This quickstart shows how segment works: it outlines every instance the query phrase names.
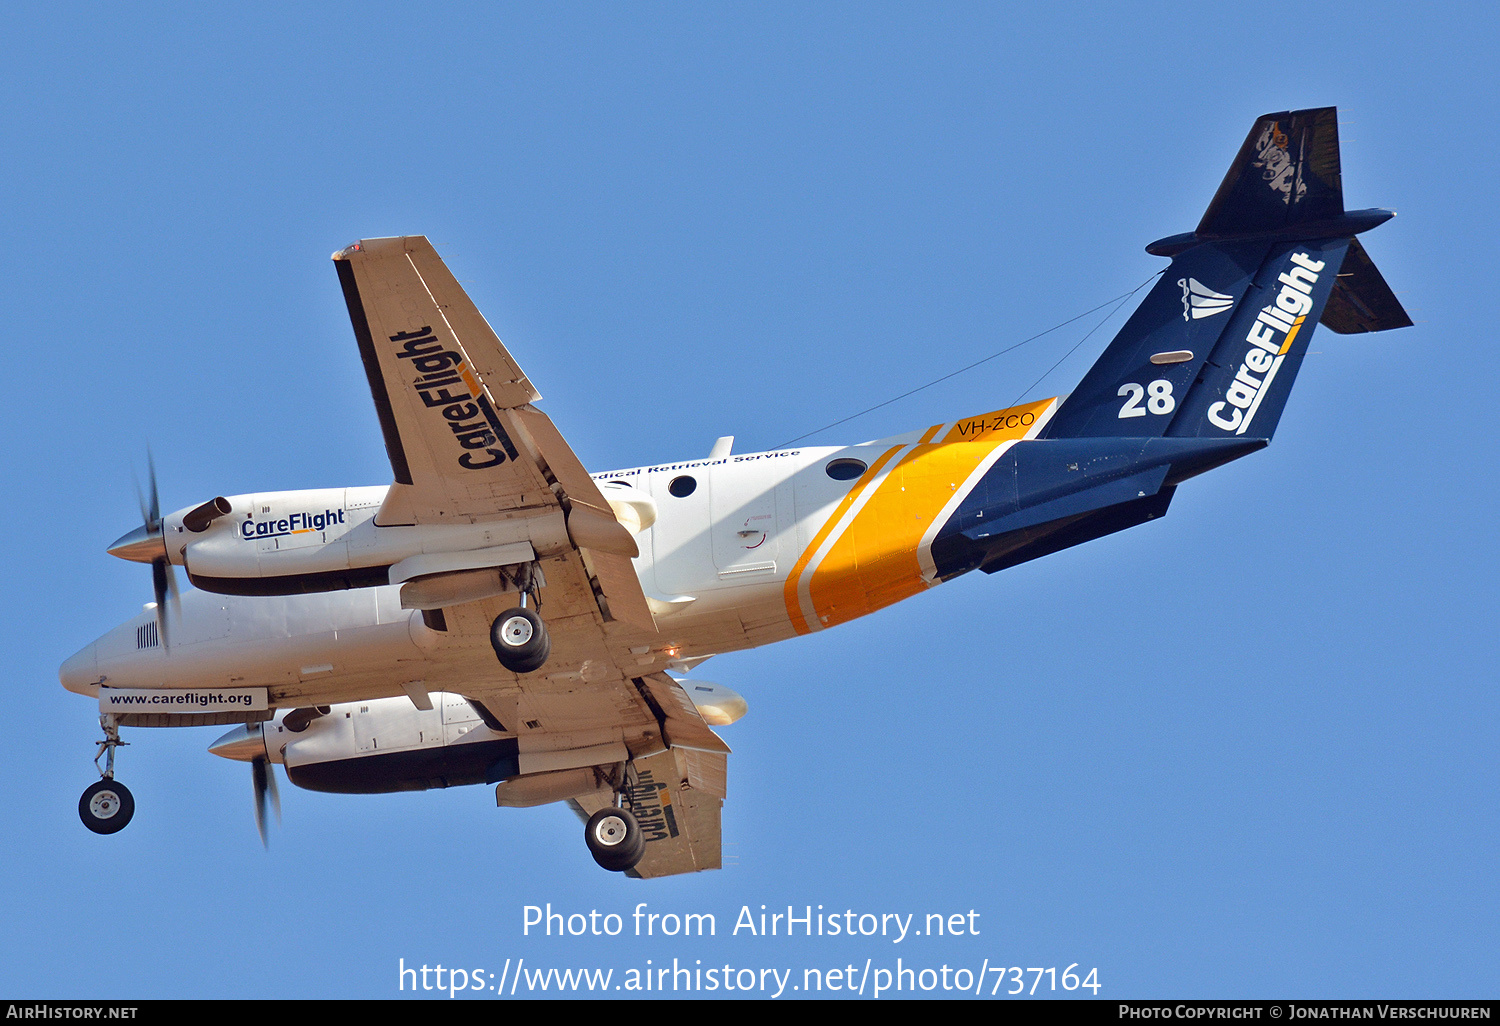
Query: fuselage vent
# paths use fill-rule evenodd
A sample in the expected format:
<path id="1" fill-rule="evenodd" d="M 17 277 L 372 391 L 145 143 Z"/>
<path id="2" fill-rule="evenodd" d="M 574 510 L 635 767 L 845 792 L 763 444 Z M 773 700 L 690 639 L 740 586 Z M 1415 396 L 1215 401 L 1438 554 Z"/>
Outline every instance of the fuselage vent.
<path id="1" fill-rule="evenodd" d="M 136 631 L 137 649 L 159 647 L 160 641 L 159 637 L 158 624 L 153 621 L 137 627 Z"/>

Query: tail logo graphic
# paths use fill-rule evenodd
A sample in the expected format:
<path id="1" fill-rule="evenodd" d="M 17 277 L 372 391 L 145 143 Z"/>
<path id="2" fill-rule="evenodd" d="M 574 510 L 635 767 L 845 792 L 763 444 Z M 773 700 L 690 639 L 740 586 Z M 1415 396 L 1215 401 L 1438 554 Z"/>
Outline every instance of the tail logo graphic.
<path id="1" fill-rule="evenodd" d="M 1210 317 L 1228 310 L 1234 303 L 1233 297 L 1218 293 L 1192 278 L 1185 278 L 1177 281 L 1183 292 L 1182 298 L 1184 320 Z"/>
<path id="2" fill-rule="evenodd" d="M 1326 262 L 1312 260 L 1307 253 L 1298 252 L 1291 255 L 1289 268 L 1277 278 L 1281 288 L 1274 301 L 1259 312 L 1246 337 L 1249 348 L 1226 394 L 1225 401 L 1214 402 L 1208 409 L 1207 419 L 1221 430 L 1244 435 L 1313 305 L 1311 293 Z"/>
<path id="3" fill-rule="evenodd" d="M 1302 178 L 1302 162 L 1300 158 L 1294 162 L 1289 152 L 1289 139 L 1276 122 L 1270 122 L 1256 142 L 1257 158 L 1252 165 L 1263 170 L 1263 178 L 1273 190 L 1282 193 L 1283 202 L 1288 204 L 1301 199 L 1308 189 Z"/>

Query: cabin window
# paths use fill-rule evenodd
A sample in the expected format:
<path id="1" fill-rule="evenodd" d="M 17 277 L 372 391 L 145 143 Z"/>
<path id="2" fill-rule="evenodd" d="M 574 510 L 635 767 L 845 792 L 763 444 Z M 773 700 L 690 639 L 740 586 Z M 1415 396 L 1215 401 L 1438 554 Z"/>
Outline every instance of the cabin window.
<path id="1" fill-rule="evenodd" d="M 696 490 L 697 484 L 695 477 L 684 475 L 675 478 L 669 483 L 668 490 L 671 495 L 680 498 L 684 498 L 691 495 Z"/>
<path id="2" fill-rule="evenodd" d="M 845 481 L 855 480 L 864 474 L 868 466 L 862 461 L 850 458 L 841 458 L 829 462 L 825 469 L 828 476 L 834 480 Z"/>

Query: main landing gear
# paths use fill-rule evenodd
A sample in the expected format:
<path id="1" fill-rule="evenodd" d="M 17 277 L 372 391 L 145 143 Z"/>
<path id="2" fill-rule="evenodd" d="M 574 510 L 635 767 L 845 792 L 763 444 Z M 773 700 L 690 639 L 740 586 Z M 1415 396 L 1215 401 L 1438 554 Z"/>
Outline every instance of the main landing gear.
<path id="1" fill-rule="evenodd" d="M 541 668 L 549 658 L 551 649 L 550 635 L 544 623 L 531 606 L 539 605 L 537 598 L 538 585 L 537 576 L 528 565 L 524 574 L 518 575 L 520 598 L 518 606 L 502 613 L 493 621 L 490 634 L 492 644 L 500 664 L 513 673 L 528 673 Z"/>
<path id="2" fill-rule="evenodd" d="M 114 780 L 115 748 L 128 743 L 120 740 L 117 722 L 112 714 L 105 714 L 99 719 L 106 735 L 94 760 L 97 769 L 100 757 L 106 757 L 106 766 L 100 770 L 102 779 L 84 790 L 79 802 L 79 813 L 83 824 L 95 833 L 112 834 L 122 829 L 130 822 L 134 812 L 134 801 L 129 789 Z"/>
<path id="3" fill-rule="evenodd" d="M 606 807 L 593 814 L 585 826 L 585 841 L 596 863 L 605 870 L 623 872 L 632 868 L 643 858 L 645 847 L 644 834 L 636 818 L 631 811 L 623 807 Z"/>
<path id="4" fill-rule="evenodd" d="M 628 762 L 621 767 L 614 805 L 599 810 L 590 817 L 585 826 L 585 842 L 597 864 L 606 871 L 623 872 L 633 868 L 644 855 L 646 841 L 639 822 L 627 804 L 632 804 L 631 797 L 638 782 L 633 767 Z"/>

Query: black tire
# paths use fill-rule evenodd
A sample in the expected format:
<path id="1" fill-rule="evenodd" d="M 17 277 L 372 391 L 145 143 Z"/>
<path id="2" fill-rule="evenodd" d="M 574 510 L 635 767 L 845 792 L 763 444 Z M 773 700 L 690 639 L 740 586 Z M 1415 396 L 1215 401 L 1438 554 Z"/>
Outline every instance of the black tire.
<path id="1" fill-rule="evenodd" d="M 112 834 L 124 828 L 135 814 L 133 796 L 125 786 L 114 780 L 104 778 L 84 790 L 79 802 L 79 814 L 84 825 L 94 832 L 100 834 Z"/>
<path id="2" fill-rule="evenodd" d="M 645 838 L 638 822 L 631 812 L 622 808 L 607 807 L 598 811 L 591 816 L 585 828 L 585 841 L 597 864 L 608 871 L 623 872 L 634 867 L 645 854 Z"/>
<path id="3" fill-rule="evenodd" d="M 544 623 L 532 610 L 518 607 L 504 612 L 493 621 L 490 634 L 492 645 L 502 666 L 514 673 L 528 673 L 541 668 L 550 655 L 550 636 Z"/>

